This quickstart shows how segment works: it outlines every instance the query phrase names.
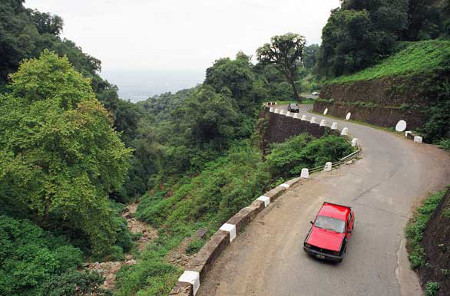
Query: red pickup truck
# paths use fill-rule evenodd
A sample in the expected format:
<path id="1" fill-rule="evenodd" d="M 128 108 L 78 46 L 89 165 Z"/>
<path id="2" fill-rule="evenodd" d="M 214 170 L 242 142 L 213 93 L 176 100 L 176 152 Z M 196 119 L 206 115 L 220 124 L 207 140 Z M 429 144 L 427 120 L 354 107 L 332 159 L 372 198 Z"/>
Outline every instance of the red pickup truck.
<path id="1" fill-rule="evenodd" d="M 314 221 L 311 221 L 312 226 L 304 242 L 304 250 L 310 255 L 320 259 L 326 259 L 334 261 L 341 262 L 345 253 L 348 239 L 351 237 L 351 233 L 354 227 L 355 215 L 353 211 L 350 207 L 328 202 L 324 202 L 317 215 Z"/>

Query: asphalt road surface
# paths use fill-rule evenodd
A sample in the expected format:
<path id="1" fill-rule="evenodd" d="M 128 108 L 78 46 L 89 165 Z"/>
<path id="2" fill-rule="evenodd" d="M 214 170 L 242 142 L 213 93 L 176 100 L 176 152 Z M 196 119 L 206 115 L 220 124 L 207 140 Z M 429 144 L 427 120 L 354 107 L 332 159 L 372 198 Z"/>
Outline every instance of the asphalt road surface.
<path id="1" fill-rule="evenodd" d="M 399 135 L 353 123 L 325 118 L 329 126 L 332 121 L 337 121 L 339 129 L 347 126 L 351 136 L 358 138 L 363 148 L 362 158 L 352 165 L 344 165 L 340 169 L 312 175 L 310 179 L 292 187 L 281 197 L 258 216 L 233 242 L 217 260 L 213 268 L 206 278 L 201 280 L 201 286 L 197 295 L 204 296 L 218 295 L 222 296 L 281 295 L 304 296 L 317 295 L 422 295 L 417 277 L 410 269 L 405 250 L 404 228 L 415 206 L 430 192 L 441 189 L 450 182 L 450 157 L 447 153 L 431 145 L 418 144 Z M 310 223 L 324 200 L 351 206 L 355 212 L 355 229 L 349 242 L 346 255 L 342 263 L 336 264 L 319 261 L 308 256 L 302 249 L 303 241 L 310 227 Z M 302 107 L 301 114 L 311 115 Z"/>

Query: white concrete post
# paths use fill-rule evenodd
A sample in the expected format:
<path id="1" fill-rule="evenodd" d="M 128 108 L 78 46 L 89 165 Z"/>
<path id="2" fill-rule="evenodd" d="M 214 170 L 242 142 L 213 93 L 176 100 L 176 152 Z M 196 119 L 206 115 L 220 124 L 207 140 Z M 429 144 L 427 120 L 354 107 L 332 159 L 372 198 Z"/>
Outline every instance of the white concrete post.
<path id="1" fill-rule="evenodd" d="M 409 137 L 407 136 L 413 132 L 410 131 L 405 131 L 405 137 Z"/>
<path id="2" fill-rule="evenodd" d="M 316 117 L 312 117 L 310 123 L 313 124 L 318 123 L 316 121 Z"/>
<path id="3" fill-rule="evenodd" d="M 324 167 L 324 171 L 328 171 L 327 172 L 332 170 L 332 162 L 327 162 Z"/>
<path id="4" fill-rule="evenodd" d="M 270 107 L 269 112 L 273 112 L 274 110 L 274 108 L 272 107 Z"/>
<path id="5" fill-rule="evenodd" d="M 226 223 L 220 227 L 220 230 L 226 231 L 230 233 L 230 242 L 231 242 L 235 239 L 236 235 L 236 226 L 232 224 Z"/>
<path id="6" fill-rule="evenodd" d="M 309 178 L 309 172 L 308 168 L 303 168 L 301 171 L 301 176 L 299 177 L 304 178 Z"/>
<path id="7" fill-rule="evenodd" d="M 326 120 L 323 119 L 322 121 L 321 119 L 320 126 L 326 126 Z"/>
<path id="8" fill-rule="evenodd" d="M 257 200 L 259 200 L 263 202 L 264 202 L 265 207 L 267 207 L 270 203 L 270 198 L 266 196 L 263 195 L 263 196 L 258 197 Z"/>
<path id="9" fill-rule="evenodd" d="M 281 110 L 280 113 L 280 115 L 286 115 L 286 110 Z"/>
<path id="10" fill-rule="evenodd" d="M 422 143 L 423 142 L 423 138 L 420 136 L 415 136 L 414 138 L 414 142 L 418 143 Z"/>
<path id="11" fill-rule="evenodd" d="M 352 113 L 348 112 L 345 119 L 348 120 L 350 120 L 351 116 L 351 114 Z"/>
<path id="12" fill-rule="evenodd" d="M 195 296 L 200 286 L 200 276 L 199 272 L 193 271 L 184 271 L 184 273 L 182 274 L 178 280 L 178 281 L 182 282 L 186 282 L 189 283 L 193 285 L 193 293 Z"/>
<path id="13" fill-rule="evenodd" d="M 276 108 L 274 112 L 274 113 L 279 114 L 280 112 L 280 110 Z"/>
<path id="14" fill-rule="evenodd" d="M 333 130 L 337 130 L 337 122 L 333 122 L 331 128 Z"/>
<path id="15" fill-rule="evenodd" d="M 288 117 L 292 117 L 293 115 L 293 113 L 289 111 L 287 111 L 286 116 Z"/>
<path id="16" fill-rule="evenodd" d="M 300 119 L 300 117 L 298 113 L 295 113 L 293 117 L 293 118 Z"/>
<path id="17" fill-rule="evenodd" d="M 358 142 L 358 139 L 357 138 L 353 138 L 351 144 L 353 147 L 357 146 Z"/>
<path id="18" fill-rule="evenodd" d="M 306 115 L 302 115 L 301 120 L 303 121 L 307 121 L 307 116 Z"/>
<path id="19" fill-rule="evenodd" d="M 325 116 L 328 112 L 328 108 L 325 108 L 324 112 L 323 113 Z"/>
<path id="20" fill-rule="evenodd" d="M 341 136 L 347 136 L 348 134 L 348 128 L 346 127 L 344 127 L 341 133 Z"/>

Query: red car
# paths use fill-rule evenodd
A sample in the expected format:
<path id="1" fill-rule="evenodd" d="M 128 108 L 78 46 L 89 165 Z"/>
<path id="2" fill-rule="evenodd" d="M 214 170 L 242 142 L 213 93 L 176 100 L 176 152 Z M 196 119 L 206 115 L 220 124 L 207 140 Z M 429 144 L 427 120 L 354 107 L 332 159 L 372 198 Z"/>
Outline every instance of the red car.
<path id="1" fill-rule="evenodd" d="M 310 255 L 320 259 L 326 259 L 338 262 L 342 262 L 348 240 L 351 236 L 351 233 L 354 227 L 355 216 L 353 211 L 350 207 L 328 202 L 324 202 L 317 215 L 314 221 L 311 221 L 312 226 L 304 242 L 304 250 Z"/>

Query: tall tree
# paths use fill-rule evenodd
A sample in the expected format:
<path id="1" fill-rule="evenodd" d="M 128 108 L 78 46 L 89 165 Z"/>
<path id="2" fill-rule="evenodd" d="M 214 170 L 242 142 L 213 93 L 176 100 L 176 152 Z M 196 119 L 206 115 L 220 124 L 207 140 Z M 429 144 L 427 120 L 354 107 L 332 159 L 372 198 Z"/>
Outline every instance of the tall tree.
<path id="1" fill-rule="evenodd" d="M 287 34 L 275 36 L 271 38 L 271 43 L 267 43 L 257 49 L 257 59 L 264 64 L 274 64 L 279 71 L 284 75 L 288 83 L 291 85 L 295 100 L 300 101 L 300 99 L 297 88 L 295 84 L 295 80 L 299 64 L 303 65 L 303 56 L 305 44 L 306 42 L 304 37 L 298 34 L 288 33 Z"/>
<path id="2" fill-rule="evenodd" d="M 67 58 L 60 58 L 55 54 L 45 50 L 39 59 L 24 60 L 17 72 L 11 76 L 11 93 L 0 97 L 0 198 L 9 200 L 28 207 L 44 225 L 51 218 L 66 220 L 77 229 L 85 233 L 95 253 L 106 251 L 115 241 L 116 223 L 107 197 L 109 193 L 121 187 L 128 168 L 128 159 L 130 152 L 120 140 L 118 134 L 113 130 L 110 115 L 97 99 L 90 85 L 90 81 L 74 70 Z"/>

